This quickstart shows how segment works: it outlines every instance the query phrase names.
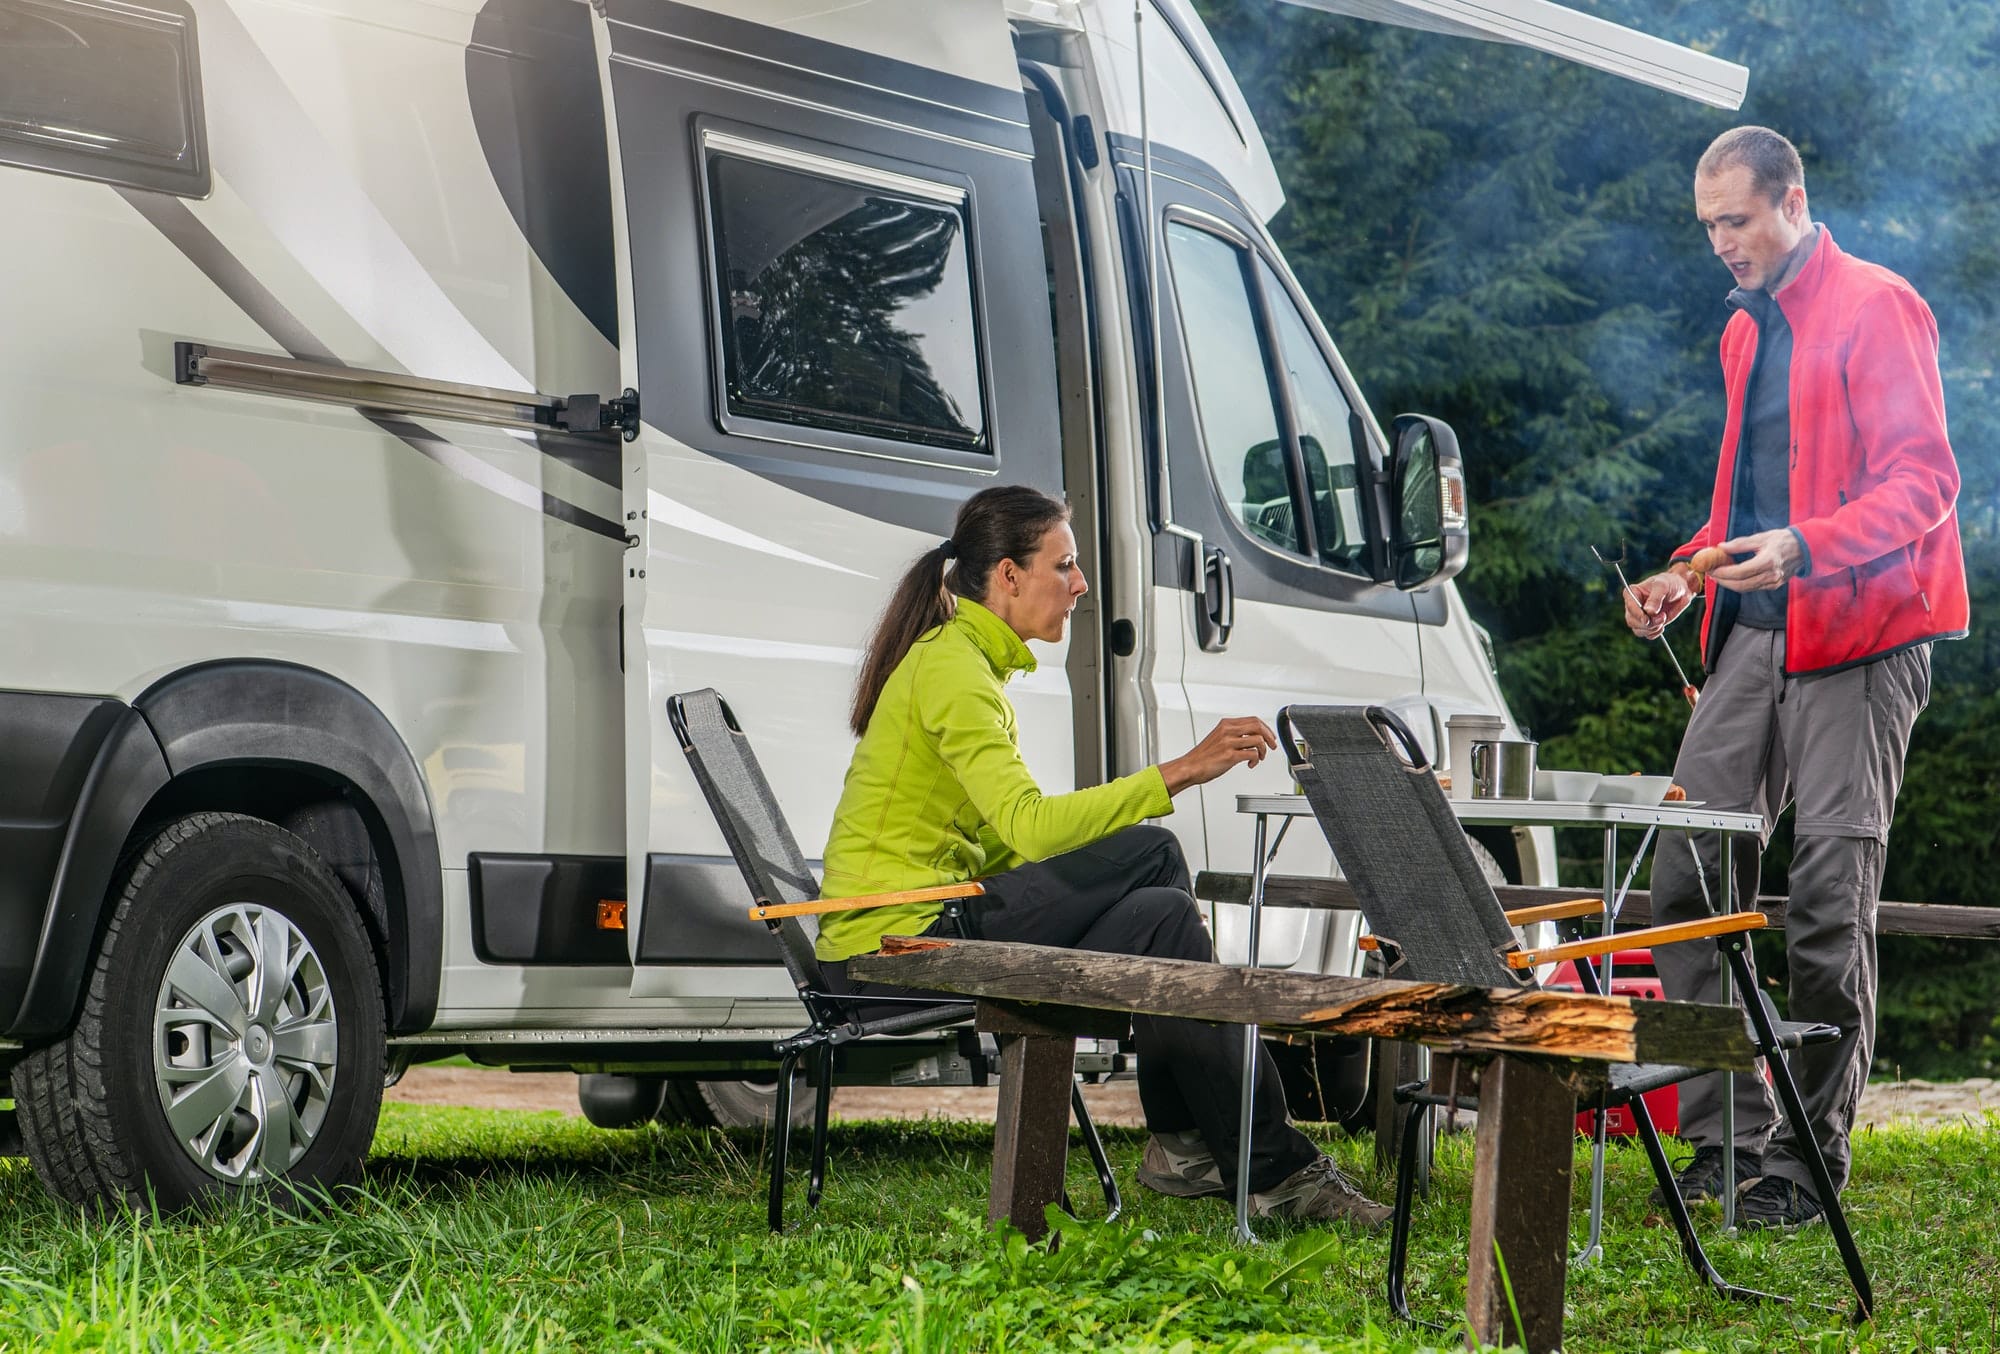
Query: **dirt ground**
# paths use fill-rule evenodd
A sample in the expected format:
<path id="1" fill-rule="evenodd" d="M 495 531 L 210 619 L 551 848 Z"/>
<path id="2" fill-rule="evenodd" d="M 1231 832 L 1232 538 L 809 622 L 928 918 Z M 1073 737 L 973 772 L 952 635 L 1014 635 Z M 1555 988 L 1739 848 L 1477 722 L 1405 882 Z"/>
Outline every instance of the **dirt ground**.
<path id="1" fill-rule="evenodd" d="M 575 1076 L 565 1073 L 513 1073 L 502 1070 L 421 1066 L 410 1069 L 384 1099 L 400 1103 L 557 1111 L 578 1116 Z M 1856 1128 L 1909 1122 L 1940 1123 L 1962 1119 L 1978 1124 L 1986 1112 L 2000 1113 L 2000 1082 L 1981 1078 L 1945 1083 L 1914 1081 L 1870 1084 L 1863 1096 Z M 998 1090 L 991 1088 L 837 1088 L 831 1112 L 840 1119 L 940 1118 L 989 1121 L 994 1117 Z M 1085 1100 L 1098 1124 L 1139 1125 L 1142 1121 L 1135 1082 L 1126 1080 L 1085 1088 Z"/>

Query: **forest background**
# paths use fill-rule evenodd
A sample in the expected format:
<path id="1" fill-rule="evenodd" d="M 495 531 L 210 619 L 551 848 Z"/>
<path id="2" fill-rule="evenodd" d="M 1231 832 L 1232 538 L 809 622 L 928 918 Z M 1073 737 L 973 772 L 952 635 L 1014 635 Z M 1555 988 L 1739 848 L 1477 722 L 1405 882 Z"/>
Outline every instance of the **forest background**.
<path id="1" fill-rule="evenodd" d="M 1541 741 L 1544 766 L 1669 770 L 1688 715 L 1667 657 L 1623 629 L 1615 590 L 1589 549 L 1626 550 L 1633 577 L 1656 570 L 1705 517 L 1724 414 L 1717 347 L 1730 282 L 1693 216 L 1692 165 L 1715 134 L 1744 121 L 1776 127 L 1800 146 L 1812 213 L 1848 251 L 1902 273 L 1930 303 L 1939 322 L 1948 417 L 1963 480 L 1959 509 L 1973 596 L 1972 637 L 1936 647 L 1932 703 L 1916 729 L 1890 844 L 1884 899 L 2000 906 L 2000 385 L 2000 7 L 1987 0 L 1567 0 L 1575 7 L 1749 66 L 1747 103 L 1727 113 L 1520 49 L 1365 23 L 1258 0 L 1197 0 L 1265 135 L 1289 199 L 1270 227 L 1383 422 L 1406 410 L 1437 414 L 1453 424 L 1465 452 L 1474 513 L 1472 561 L 1460 580 L 1470 608 L 1494 639 L 1502 685 L 1517 717 Z M 1906 1075 L 1993 1075 L 2000 1062 L 2000 943 L 1883 937 L 1877 1072 Z M 1785 893 L 1790 827 L 1782 824 L 1764 860 L 1764 891 Z M 1690 674 L 1700 672 L 1693 611 L 1668 636 Z M 1566 839 L 1565 879 L 1588 878 L 1595 843 Z M 1783 979 L 1782 947 L 1759 945 L 1766 977 Z"/>

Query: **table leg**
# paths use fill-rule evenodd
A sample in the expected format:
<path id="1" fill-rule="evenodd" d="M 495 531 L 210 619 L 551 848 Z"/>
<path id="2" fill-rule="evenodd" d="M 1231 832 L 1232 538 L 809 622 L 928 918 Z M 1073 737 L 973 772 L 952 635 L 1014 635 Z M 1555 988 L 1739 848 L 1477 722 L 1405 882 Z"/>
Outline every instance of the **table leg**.
<path id="1" fill-rule="evenodd" d="M 1726 1232 L 1735 1227 L 1736 1213 L 1734 1119 L 1734 1072 L 1725 1070 L 1722 1075 L 1722 1130 L 1723 1146 L 1722 1195 L 1723 1227 Z M 1722 913 L 1726 915 L 1735 912 L 1733 884 L 1733 837 L 1726 833 L 1721 836 L 1721 877 L 1718 890 Z M 1723 963 L 1720 974 L 1720 1004 L 1731 1004 L 1733 983 L 1729 965 Z M 1756 1000 L 1756 992 L 1744 993 L 1745 1000 Z"/>
<path id="2" fill-rule="evenodd" d="M 1259 1026 L 1250 1023 L 1244 1027 L 1244 1068 L 1241 1085 L 1235 1200 L 1237 1237 L 1243 1243 L 1253 1243 L 1257 1240 L 1249 1225 L 1248 1201 L 1252 1127 L 1258 1058 Z M 1246 953 L 1247 966 L 1254 969 L 1258 961 L 1260 919 L 1265 889 L 1267 869 L 1266 853 L 1267 815 L 1260 813 L 1255 816 L 1253 839 L 1253 864 Z"/>
<path id="3" fill-rule="evenodd" d="M 1480 1083 L 1480 1110 L 1476 1131 L 1466 1314 L 1475 1337 L 1485 1346 L 1521 1345 L 1532 1354 L 1561 1349 L 1576 1098 L 1569 1085 L 1533 1062 L 1501 1056 L 1484 1069 Z"/>
<path id="4" fill-rule="evenodd" d="M 1593 1118 L 1591 1177 L 1588 1238 L 1583 1249 L 1572 1262 L 1579 1267 L 1602 1259 L 1601 1237 L 1603 1228 L 1605 1159 L 1608 1131 L 1608 1115 L 1601 1097 Z M 1604 831 L 1602 870 L 1603 905 L 1602 926 L 1604 934 L 1611 934 L 1615 924 L 1618 897 L 1617 878 L 1617 827 L 1611 824 Z M 1600 959 L 1597 990 L 1602 994 L 1612 994 L 1613 956 L 1607 952 Z"/>

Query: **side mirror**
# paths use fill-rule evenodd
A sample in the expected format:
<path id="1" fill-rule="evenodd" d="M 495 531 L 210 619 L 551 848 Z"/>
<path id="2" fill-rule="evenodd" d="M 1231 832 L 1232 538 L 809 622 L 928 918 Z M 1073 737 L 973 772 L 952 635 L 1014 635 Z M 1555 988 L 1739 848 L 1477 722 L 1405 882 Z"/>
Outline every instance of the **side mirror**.
<path id="1" fill-rule="evenodd" d="M 1467 499 L 1462 459 L 1454 431 L 1440 419 L 1405 413 L 1394 420 L 1395 447 L 1390 468 L 1391 510 L 1391 575 L 1396 586 L 1403 590 L 1419 590 L 1456 576 L 1466 564 L 1469 545 Z"/>

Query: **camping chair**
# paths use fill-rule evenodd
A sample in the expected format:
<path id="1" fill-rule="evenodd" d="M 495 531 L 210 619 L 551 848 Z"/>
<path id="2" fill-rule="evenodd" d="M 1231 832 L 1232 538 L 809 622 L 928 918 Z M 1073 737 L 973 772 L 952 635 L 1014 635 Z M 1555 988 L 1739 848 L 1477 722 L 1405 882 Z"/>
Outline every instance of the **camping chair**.
<path id="1" fill-rule="evenodd" d="M 781 1230 L 789 1143 L 793 1078 L 801 1060 L 809 1057 L 816 1084 L 808 1204 L 816 1207 L 823 1192 L 827 1154 L 828 1118 L 836 1050 L 873 1037 L 930 1033 L 967 1021 L 974 1013 L 973 1001 L 924 995 L 851 997 L 830 991 L 814 950 L 818 914 L 917 902 L 944 901 L 947 916 L 956 921 L 963 900 L 984 892 L 977 882 L 831 901 L 818 901 L 819 885 L 786 822 L 747 739 L 730 708 L 712 688 L 671 696 L 666 704 L 670 723 L 755 901 L 749 918 L 766 922 L 810 1020 L 805 1030 L 775 1045 L 779 1057 L 768 1215 L 771 1230 Z M 1123 1208 L 1118 1187 L 1077 1085 L 1072 1082 L 1071 1106 L 1105 1197 L 1109 1217 L 1115 1218 Z"/>
<path id="2" fill-rule="evenodd" d="M 1292 707 L 1280 711 L 1278 727 L 1282 747 L 1374 934 L 1391 977 L 1533 991 L 1535 966 L 1640 946 L 1714 936 L 1728 963 L 1738 993 L 1758 992 L 1747 958 L 1747 934 L 1767 922 L 1760 912 L 1729 914 L 1534 950 L 1522 949 L 1417 741 L 1396 715 L 1379 707 Z M 1642 1094 L 1701 1074 L 1697 1068 L 1611 1064 L 1599 1111 L 1623 1103 L 1632 1114 L 1689 1264 L 1716 1293 L 1736 1299 L 1772 1296 L 1726 1283 L 1705 1256 Z M 1458 1100 L 1415 1083 L 1395 1089 L 1397 1099 L 1414 1107 L 1402 1144 L 1391 1239 L 1389 1298 L 1398 1317 L 1411 1319 L 1404 1284 L 1421 1116 Z M 1763 1000 L 1747 1002 L 1754 1047 L 1766 1061 L 1786 1118 L 1796 1126 L 1807 1120 L 1783 1051 L 1840 1037 L 1834 1027 L 1777 1020 Z M 1872 1290 L 1817 1143 L 1809 1132 L 1800 1134 L 1826 1219 L 1859 1302 L 1856 1320 L 1872 1312 Z M 1596 975 L 1588 963 L 1575 966 L 1586 992 L 1597 994 Z"/>

